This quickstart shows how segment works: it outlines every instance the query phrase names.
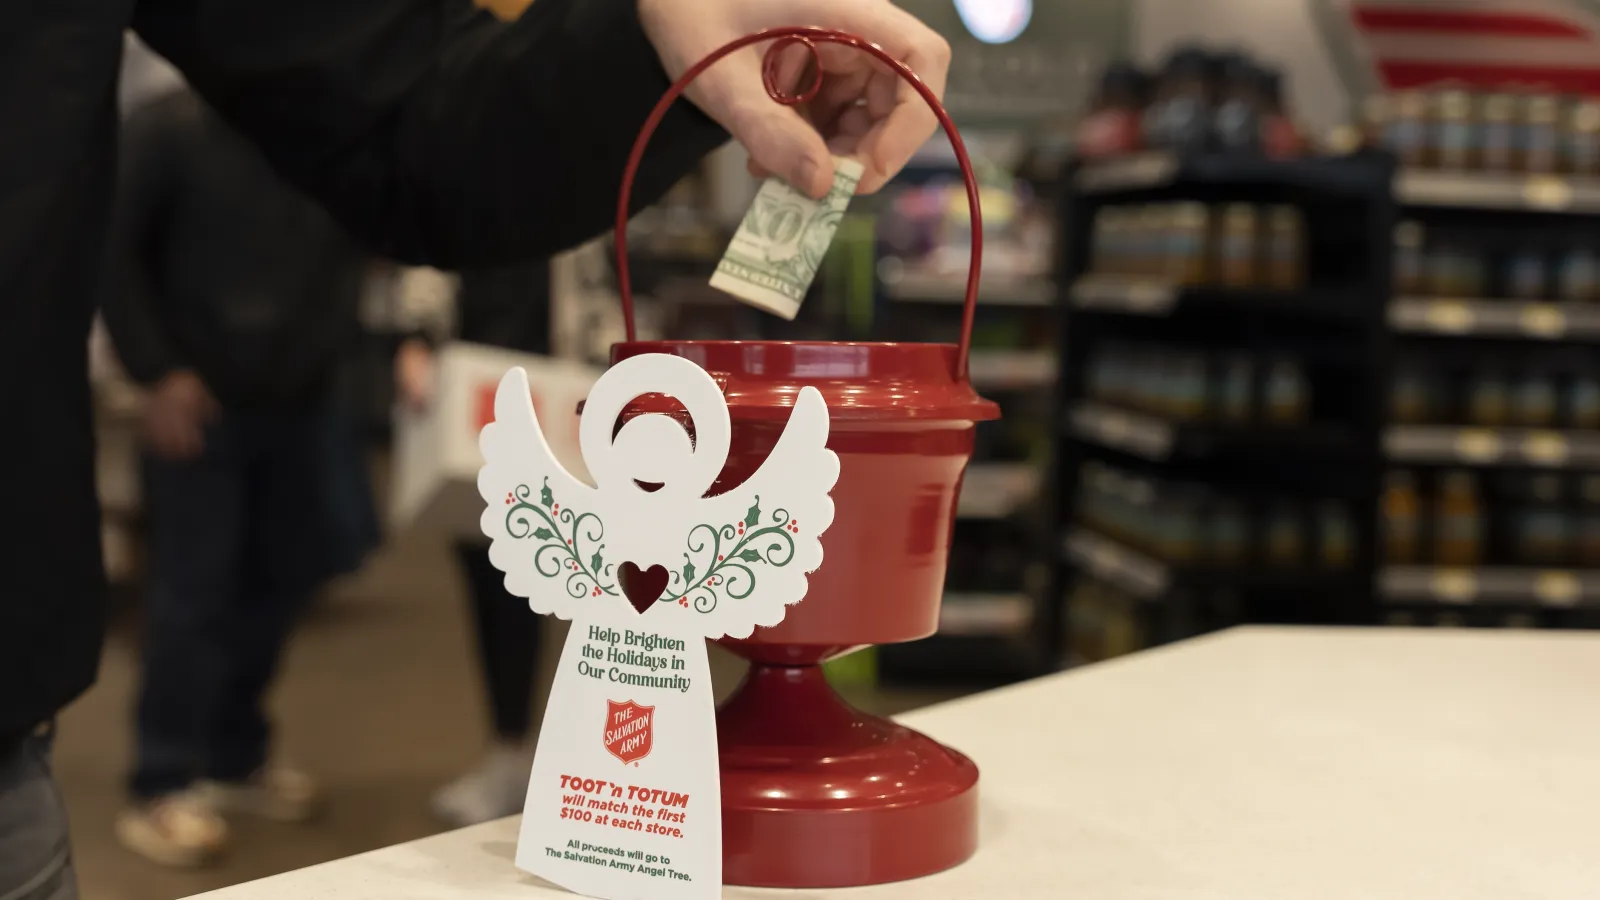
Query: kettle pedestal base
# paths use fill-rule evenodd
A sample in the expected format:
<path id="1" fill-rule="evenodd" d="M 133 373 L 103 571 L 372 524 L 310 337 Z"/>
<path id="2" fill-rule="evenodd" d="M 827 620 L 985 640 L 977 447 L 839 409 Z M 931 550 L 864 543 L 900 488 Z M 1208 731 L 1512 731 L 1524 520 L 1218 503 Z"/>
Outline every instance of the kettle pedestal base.
<path id="1" fill-rule="evenodd" d="M 831 689 L 818 665 L 754 665 L 737 693 L 718 710 L 725 884 L 787 888 L 831 888 L 886 883 L 932 874 L 963 862 L 977 849 L 977 767 L 968 758 L 915 731 L 850 707 Z"/>

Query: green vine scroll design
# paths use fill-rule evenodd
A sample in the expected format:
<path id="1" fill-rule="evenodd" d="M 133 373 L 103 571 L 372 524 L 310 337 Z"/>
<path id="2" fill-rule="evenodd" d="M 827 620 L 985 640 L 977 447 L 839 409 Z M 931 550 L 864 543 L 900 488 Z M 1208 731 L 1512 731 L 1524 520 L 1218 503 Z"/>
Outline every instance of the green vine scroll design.
<path id="1" fill-rule="evenodd" d="M 514 539 L 530 539 L 542 542 L 534 552 L 534 565 L 539 574 L 549 578 L 565 577 L 567 593 L 574 598 L 618 594 L 613 580 L 614 566 L 603 560 L 604 544 L 597 543 L 604 537 L 604 525 L 595 513 L 577 513 L 556 501 L 545 477 L 537 503 L 531 502 L 532 490 L 528 485 L 520 485 L 506 497 L 506 504 L 510 506 L 505 521 L 507 532 Z M 582 556 L 585 542 L 595 548 L 587 564 Z"/>
<path id="2" fill-rule="evenodd" d="M 791 562 L 795 554 L 794 536 L 799 533 L 798 525 L 784 508 L 771 512 L 768 524 L 758 527 L 763 519 L 758 494 L 743 521 L 719 526 L 708 524 L 695 525 L 686 539 L 687 549 L 681 569 L 673 571 L 669 588 L 660 602 L 677 602 L 704 614 L 712 612 L 723 599 L 739 600 L 750 596 L 756 586 L 755 564 L 782 568 Z"/>

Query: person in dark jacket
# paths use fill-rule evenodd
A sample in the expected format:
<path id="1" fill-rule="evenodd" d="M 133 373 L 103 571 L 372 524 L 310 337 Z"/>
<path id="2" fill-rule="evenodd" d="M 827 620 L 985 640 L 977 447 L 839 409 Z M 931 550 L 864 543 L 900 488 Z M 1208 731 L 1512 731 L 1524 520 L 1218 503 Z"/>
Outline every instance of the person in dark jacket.
<path id="1" fill-rule="evenodd" d="M 547 256 L 610 228 L 619 179 L 639 127 L 675 76 L 726 41 L 763 28 L 806 22 L 854 31 L 910 65 L 938 93 L 948 71 L 948 44 L 887 0 L 539 0 L 516 23 L 502 23 L 463 0 L 275 0 L 111 0 L 101 3 L 8 4 L 0 34 L 0 228 L 0 380 L 9 390 L 0 460 L 0 506 L 20 530 L 0 547 L 0 891 L 10 900 L 75 897 L 61 801 L 48 776 L 49 722 L 94 680 L 106 618 L 94 483 L 87 346 L 114 180 L 117 80 L 124 28 L 131 27 L 291 181 L 308 192 L 375 255 L 459 270 Z M 634 200 L 647 205 L 730 133 L 751 151 L 756 172 L 776 172 L 818 197 L 832 184 L 830 150 L 864 161 L 863 192 L 880 188 L 932 134 L 936 122 L 917 97 L 860 54 L 826 52 L 822 88 L 805 111 L 772 104 L 762 86 L 760 55 L 751 49 L 712 68 L 665 118 L 639 173 Z"/>
<path id="2" fill-rule="evenodd" d="M 542 617 L 531 613 L 527 601 L 507 593 L 504 575 L 492 565 L 485 542 L 460 541 L 454 546 L 468 589 L 478 659 L 489 705 L 492 733 L 490 749 L 475 768 L 435 793 L 432 806 L 436 816 L 458 828 L 510 815 L 521 809 L 531 769 L 533 692 Z M 544 262 L 461 272 L 456 297 L 456 339 L 543 356 L 550 352 L 550 266 Z M 427 335 L 417 335 L 401 344 L 395 360 L 396 389 L 402 401 L 420 410 L 432 401 L 433 349 Z"/>
<path id="3" fill-rule="evenodd" d="M 324 456 L 337 362 L 358 333 L 357 308 L 367 258 L 325 211 L 281 179 L 254 148 L 218 118 L 191 92 L 180 89 L 137 109 L 125 124 L 103 315 L 124 368 L 150 391 L 144 413 L 145 493 L 151 545 L 144 627 L 143 676 L 137 707 L 136 762 L 129 786 L 136 802 L 119 816 L 116 832 L 127 847 L 165 865 L 198 865 L 225 848 L 225 810 L 255 811 L 290 821 L 309 817 L 317 794 L 306 774 L 268 763 L 268 729 L 263 697 L 295 617 L 330 567 L 331 528 Z"/>

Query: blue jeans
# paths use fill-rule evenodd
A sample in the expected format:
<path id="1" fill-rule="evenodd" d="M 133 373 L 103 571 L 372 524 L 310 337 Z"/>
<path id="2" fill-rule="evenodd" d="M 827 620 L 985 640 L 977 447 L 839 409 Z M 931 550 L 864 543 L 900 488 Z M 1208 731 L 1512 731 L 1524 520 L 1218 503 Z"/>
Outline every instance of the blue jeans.
<path id="1" fill-rule="evenodd" d="M 43 732 L 8 747 L 0 747 L 0 900 L 78 900 L 78 891 L 70 855 L 66 811 L 50 768 L 51 735 Z"/>
<path id="2" fill-rule="evenodd" d="M 182 462 L 146 460 L 146 493 L 151 549 L 143 650 L 143 676 L 137 710 L 137 760 L 129 788 L 137 798 L 150 798 L 182 790 L 199 778 L 243 781 L 265 761 L 270 734 L 262 702 L 295 620 L 326 570 L 325 420 L 321 412 L 226 410 L 207 432 L 205 449 L 198 458 Z"/>

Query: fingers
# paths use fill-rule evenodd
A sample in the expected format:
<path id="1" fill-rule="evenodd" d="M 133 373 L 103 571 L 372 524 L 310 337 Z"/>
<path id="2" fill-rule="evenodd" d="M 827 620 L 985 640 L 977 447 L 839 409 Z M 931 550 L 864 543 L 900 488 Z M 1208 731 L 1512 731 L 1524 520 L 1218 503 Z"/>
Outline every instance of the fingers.
<path id="1" fill-rule="evenodd" d="M 855 33 L 880 46 L 884 51 L 913 70 L 937 97 L 943 98 L 950 61 L 950 47 L 945 40 L 913 16 L 881 0 L 796 0 L 795 5 L 813 21 Z M 859 143 L 860 157 L 867 168 L 859 190 L 870 193 L 880 188 L 905 165 L 937 129 L 937 119 L 915 88 L 894 75 L 873 76 L 864 92 L 874 124 Z"/>
<path id="2" fill-rule="evenodd" d="M 722 123 L 748 151 L 757 170 L 777 174 L 797 189 L 813 197 L 823 197 L 831 187 L 834 173 L 833 160 L 821 135 L 796 109 L 774 103 L 768 96 L 761 79 L 759 54 L 739 55 L 741 65 L 735 66 L 728 59 L 727 71 L 718 74 L 717 81 L 727 102 Z"/>

